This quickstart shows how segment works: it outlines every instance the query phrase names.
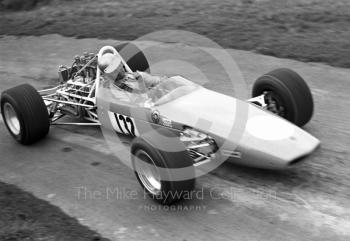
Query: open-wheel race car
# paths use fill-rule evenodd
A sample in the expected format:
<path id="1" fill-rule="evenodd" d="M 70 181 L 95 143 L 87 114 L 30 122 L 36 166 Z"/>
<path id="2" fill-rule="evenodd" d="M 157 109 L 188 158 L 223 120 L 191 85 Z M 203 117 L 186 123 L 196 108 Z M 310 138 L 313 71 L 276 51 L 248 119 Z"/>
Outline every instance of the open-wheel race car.
<path id="1" fill-rule="evenodd" d="M 4 91 L 1 96 L 1 113 L 8 131 L 18 142 L 27 145 L 36 142 L 48 134 L 50 125 L 58 124 L 64 116 L 76 117 L 77 122 L 64 124 L 109 126 L 120 135 L 127 136 L 133 139 L 131 143 L 132 163 L 137 178 L 144 190 L 153 198 L 163 204 L 169 204 L 182 198 L 184 193 L 194 189 L 196 169 L 223 159 L 236 163 L 254 167 L 272 169 L 281 169 L 295 166 L 318 147 L 321 142 L 300 128 L 311 120 L 313 112 L 313 99 L 309 88 L 301 76 L 289 69 L 276 69 L 258 78 L 254 84 L 251 99 L 244 101 L 209 90 L 181 76 L 168 77 L 145 93 L 128 91 L 108 82 L 97 64 L 104 54 L 109 53 L 122 58 L 123 67 L 126 74 L 132 74 L 136 71 L 149 72 L 149 64 L 144 54 L 133 44 L 124 43 L 115 47 L 105 46 L 96 54 L 86 54 L 76 57 L 71 67 L 60 66 L 59 71 L 59 84 L 55 87 L 38 91 L 28 84 L 23 84 Z M 98 95 L 107 85 L 115 98 L 104 108 L 100 108 Z M 181 179 L 172 178 L 172 169 L 182 169 L 185 178 Z M 244 125 L 235 125 L 239 117 L 238 106 L 243 107 Z M 198 119 L 206 121 L 198 125 Z"/>

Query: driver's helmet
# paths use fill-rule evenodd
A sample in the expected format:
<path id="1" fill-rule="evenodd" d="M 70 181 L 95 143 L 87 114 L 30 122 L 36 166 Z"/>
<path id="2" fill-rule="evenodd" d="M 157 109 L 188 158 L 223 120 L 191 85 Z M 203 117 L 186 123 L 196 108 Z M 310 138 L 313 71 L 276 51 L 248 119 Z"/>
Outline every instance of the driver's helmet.
<path id="1" fill-rule="evenodd" d="M 123 65 L 121 57 L 117 55 L 115 55 L 111 53 L 104 53 L 98 60 L 98 66 L 102 73 L 105 75 L 116 78 L 123 68 Z"/>

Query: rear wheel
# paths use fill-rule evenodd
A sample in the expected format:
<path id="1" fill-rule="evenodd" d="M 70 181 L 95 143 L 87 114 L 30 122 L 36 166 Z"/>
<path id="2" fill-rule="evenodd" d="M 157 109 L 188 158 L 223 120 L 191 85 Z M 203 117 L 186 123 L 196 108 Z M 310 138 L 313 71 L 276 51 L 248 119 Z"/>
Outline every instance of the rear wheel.
<path id="1" fill-rule="evenodd" d="M 140 137 L 137 137 L 133 140 L 131 148 L 132 156 L 132 161 L 136 176 L 139 182 L 143 188 L 153 199 L 162 204 L 167 205 L 180 200 L 186 195 L 189 195 L 194 188 L 195 182 L 195 174 L 192 160 L 185 149 L 182 143 L 175 135 L 163 130 L 163 136 L 165 133 L 169 137 L 167 140 L 167 146 L 172 146 L 176 150 L 182 150 L 173 152 L 163 150 L 164 142 L 159 136 L 160 134 L 155 135 L 155 132 L 150 132 Z M 174 177 L 171 169 L 182 168 L 181 175 L 190 179 L 183 180 L 178 177 Z"/>
<path id="2" fill-rule="evenodd" d="M 131 70 L 135 72 L 135 71 L 150 72 L 150 68 L 147 59 L 144 54 L 135 44 L 126 42 L 115 46 L 115 48 L 127 63 L 131 69 Z"/>
<path id="3" fill-rule="evenodd" d="M 254 97 L 259 96 L 265 93 L 265 100 L 268 110 L 288 120 L 298 126 L 302 126 L 309 122 L 313 114 L 313 109 L 314 107 L 312 95 L 310 90 L 304 79 L 299 74 L 289 69 L 283 68 L 281 69 L 277 69 L 270 72 L 257 79 L 253 86 L 252 95 Z"/>
<path id="4" fill-rule="evenodd" d="M 4 91 L 1 96 L 1 113 L 6 126 L 11 135 L 19 142 L 26 145 L 31 144 L 43 138 L 48 134 L 50 123 L 47 109 L 43 100 L 37 91 L 31 86 L 27 84 L 23 84 Z"/>

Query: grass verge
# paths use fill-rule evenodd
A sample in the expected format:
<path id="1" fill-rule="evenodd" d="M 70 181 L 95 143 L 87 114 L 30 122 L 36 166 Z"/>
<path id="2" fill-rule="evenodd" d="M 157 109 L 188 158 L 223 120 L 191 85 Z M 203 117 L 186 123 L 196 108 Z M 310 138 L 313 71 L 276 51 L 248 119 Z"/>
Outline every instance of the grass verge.
<path id="1" fill-rule="evenodd" d="M 323 62 L 335 66 L 350 67 L 350 2 L 346 0 L 286 0 L 282 1 L 266 0 L 153 0 L 146 1 L 140 0 L 86 0 L 78 1 L 50 0 L 46 6 L 39 5 L 31 11 L 1 12 L 0 25 L 0 34 L 21 35 L 41 35 L 53 33 L 81 38 L 92 37 L 131 40 L 153 31 L 168 29 L 178 29 L 192 31 L 207 36 L 225 47 L 254 51 L 263 54 L 286 58 L 290 58 L 307 62 Z"/>
<path id="2" fill-rule="evenodd" d="M 39 240 L 86 241 L 107 241 L 107 239 L 103 238 L 97 233 L 82 225 L 74 218 L 70 217 L 61 211 L 58 207 L 54 206 L 43 200 L 38 199 L 31 194 L 24 191 L 13 185 L 0 182 L 0 241 Z"/>

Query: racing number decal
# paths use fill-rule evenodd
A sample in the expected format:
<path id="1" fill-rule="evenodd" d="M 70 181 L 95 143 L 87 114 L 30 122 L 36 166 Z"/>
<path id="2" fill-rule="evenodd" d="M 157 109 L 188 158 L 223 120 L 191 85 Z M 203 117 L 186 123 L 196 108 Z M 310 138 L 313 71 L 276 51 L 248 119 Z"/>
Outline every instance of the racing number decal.
<path id="1" fill-rule="evenodd" d="M 115 118 L 118 129 L 117 131 L 123 134 L 134 136 L 138 135 L 135 127 L 135 124 L 132 118 L 120 114 L 114 113 Z"/>
<path id="2" fill-rule="evenodd" d="M 131 129 L 130 128 L 130 132 L 133 136 L 137 136 L 135 134 L 135 127 L 133 121 L 132 122 L 131 118 L 127 117 L 126 120 L 127 123 L 130 123 Z"/>

